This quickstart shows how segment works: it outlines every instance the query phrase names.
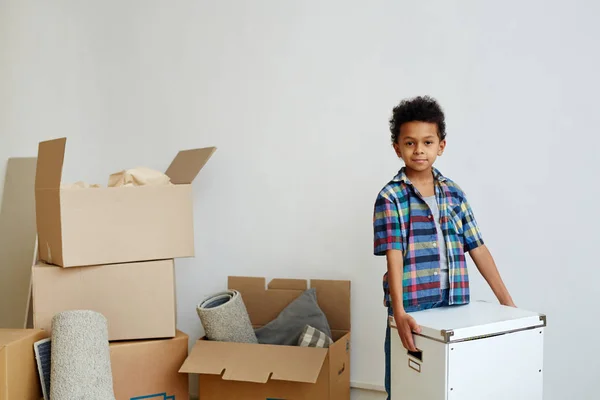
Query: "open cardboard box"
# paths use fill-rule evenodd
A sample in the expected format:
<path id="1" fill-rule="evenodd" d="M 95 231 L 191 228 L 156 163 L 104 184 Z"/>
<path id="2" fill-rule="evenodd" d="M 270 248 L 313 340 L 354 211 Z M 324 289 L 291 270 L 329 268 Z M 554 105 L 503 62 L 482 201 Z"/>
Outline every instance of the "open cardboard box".
<path id="1" fill-rule="evenodd" d="M 75 188 L 61 188 L 61 179 L 66 142 L 66 138 L 62 138 L 39 143 L 35 185 L 36 214 L 38 237 L 39 259 L 47 263 L 67 267 L 72 267 L 187 257 L 194 257 L 193 205 L 191 183 L 217 148 L 213 147 L 180 151 L 170 165 L 165 174 L 170 177 L 172 185 L 125 187 Z"/>
<path id="2" fill-rule="evenodd" d="M 310 280 L 310 287 L 316 288 L 318 304 L 327 317 L 331 329 L 334 342 L 328 349 L 290 346 L 219 342 L 201 339 L 196 342 L 189 356 L 179 372 L 199 374 L 199 397 L 206 400 L 227 398 L 262 399 L 268 398 L 289 399 L 350 399 L 350 340 L 351 336 L 350 301 L 350 282 L 334 280 Z M 306 280 L 288 279 L 274 279 L 265 290 L 265 278 L 243 277 L 229 277 L 228 288 L 240 291 L 254 328 L 262 326 L 275 319 L 282 310 L 308 288 Z"/>

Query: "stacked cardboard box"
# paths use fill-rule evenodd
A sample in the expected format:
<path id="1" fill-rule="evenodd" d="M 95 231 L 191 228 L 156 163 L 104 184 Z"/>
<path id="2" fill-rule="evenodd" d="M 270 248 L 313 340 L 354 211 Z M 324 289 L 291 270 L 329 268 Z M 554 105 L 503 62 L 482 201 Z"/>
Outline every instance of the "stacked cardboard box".
<path id="1" fill-rule="evenodd" d="M 171 184 L 127 187 L 105 187 L 65 186 L 61 182 L 66 139 L 62 138 L 39 143 L 35 188 L 39 262 L 33 268 L 32 281 L 33 319 L 34 327 L 51 334 L 51 320 L 56 313 L 67 310 L 84 309 L 100 312 L 107 318 L 115 393 L 117 400 L 165 394 L 166 399 L 188 399 L 188 377 L 177 372 L 188 353 L 188 336 L 177 330 L 174 258 L 194 256 L 192 182 L 216 149 L 212 147 L 179 152 L 165 173 Z"/>

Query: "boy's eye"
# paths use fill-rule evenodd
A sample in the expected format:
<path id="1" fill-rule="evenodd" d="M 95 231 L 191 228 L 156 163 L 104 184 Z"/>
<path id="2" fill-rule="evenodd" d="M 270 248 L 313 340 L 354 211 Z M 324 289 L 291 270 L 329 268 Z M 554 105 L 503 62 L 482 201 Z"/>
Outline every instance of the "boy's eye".
<path id="1" fill-rule="evenodd" d="M 413 142 L 406 142 L 406 146 L 407 145 L 409 146 L 413 144 Z"/>
<path id="2" fill-rule="evenodd" d="M 432 141 L 426 141 L 426 144 L 429 145 L 433 143 Z"/>

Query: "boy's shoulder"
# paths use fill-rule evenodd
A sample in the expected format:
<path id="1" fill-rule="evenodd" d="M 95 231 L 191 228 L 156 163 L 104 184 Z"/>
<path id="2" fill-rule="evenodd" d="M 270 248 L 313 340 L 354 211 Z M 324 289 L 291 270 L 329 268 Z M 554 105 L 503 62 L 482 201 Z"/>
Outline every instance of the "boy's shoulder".
<path id="1" fill-rule="evenodd" d="M 403 170 L 400 170 L 392 179 L 385 183 L 385 184 L 379 191 L 377 195 L 377 199 L 384 199 L 389 200 L 400 197 L 404 195 L 403 191 L 405 190 L 403 183 Z"/>
<path id="2" fill-rule="evenodd" d="M 442 181 L 444 185 L 450 192 L 452 194 L 462 199 L 466 196 L 463 190 L 459 184 L 455 181 L 448 177 L 444 176 Z"/>

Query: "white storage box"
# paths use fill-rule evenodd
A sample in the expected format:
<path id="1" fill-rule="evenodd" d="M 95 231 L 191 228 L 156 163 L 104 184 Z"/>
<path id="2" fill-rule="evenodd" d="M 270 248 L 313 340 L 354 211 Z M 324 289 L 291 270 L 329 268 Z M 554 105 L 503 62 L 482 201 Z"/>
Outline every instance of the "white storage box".
<path id="1" fill-rule="evenodd" d="M 390 316 L 391 332 L 391 399 L 448 400 L 541 400 L 543 391 L 543 342 L 546 317 L 542 314 L 482 301 L 476 301 L 466 305 L 437 308 L 416 312 L 410 314 L 421 327 L 421 333 L 413 335 L 418 353 L 408 352 L 403 346 L 397 331 L 394 319 Z"/>

